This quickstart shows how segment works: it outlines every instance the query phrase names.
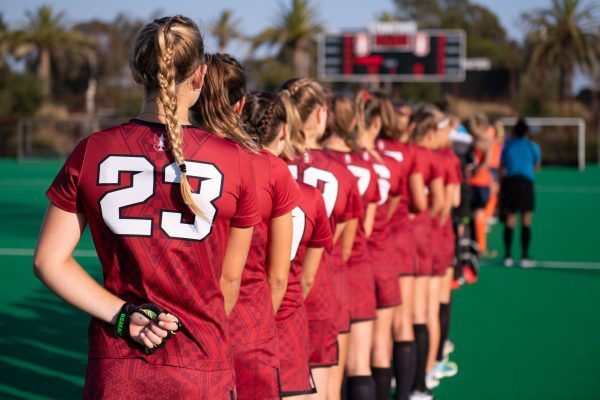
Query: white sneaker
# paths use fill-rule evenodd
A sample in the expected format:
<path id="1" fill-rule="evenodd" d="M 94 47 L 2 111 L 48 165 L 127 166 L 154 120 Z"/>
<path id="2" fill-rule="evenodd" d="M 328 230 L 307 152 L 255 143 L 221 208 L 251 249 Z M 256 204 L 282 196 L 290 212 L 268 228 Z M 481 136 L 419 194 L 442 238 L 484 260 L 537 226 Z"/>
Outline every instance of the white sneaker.
<path id="1" fill-rule="evenodd" d="M 440 382 L 438 378 L 435 377 L 433 373 L 427 373 L 425 380 L 426 386 L 429 390 L 431 390 L 439 386 Z"/>
<path id="2" fill-rule="evenodd" d="M 410 400 L 431 400 L 435 399 L 432 392 L 428 390 L 429 391 L 413 391 L 410 396 Z"/>
<path id="3" fill-rule="evenodd" d="M 503 263 L 504 267 L 511 268 L 514 266 L 514 262 L 513 258 L 509 257 L 508 257 L 506 258 L 505 258 Z"/>
<path id="4" fill-rule="evenodd" d="M 448 360 L 444 360 L 435 364 L 431 372 L 434 378 L 439 380 L 443 378 L 455 376 L 458 371 L 458 367 L 456 363 Z"/>
<path id="5" fill-rule="evenodd" d="M 443 351 L 443 355 L 446 360 L 453 351 L 454 353 L 455 347 L 454 343 L 449 340 L 446 340 L 444 344 Z"/>
<path id="6" fill-rule="evenodd" d="M 537 264 L 535 261 L 528 258 L 524 258 L 520 260 L 520 267 L 523 268 L 533 268 L 537 266 Z"/>

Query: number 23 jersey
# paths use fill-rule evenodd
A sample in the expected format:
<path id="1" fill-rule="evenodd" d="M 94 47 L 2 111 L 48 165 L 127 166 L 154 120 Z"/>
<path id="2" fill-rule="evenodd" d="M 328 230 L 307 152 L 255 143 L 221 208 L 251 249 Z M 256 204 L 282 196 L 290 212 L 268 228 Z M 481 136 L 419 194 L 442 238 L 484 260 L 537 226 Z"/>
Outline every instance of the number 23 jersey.
<path id="1" fill-rule="evenodd" d="M 224 301 L 219 285 L 222 264 L 231 226 L 250 227 L 260 222 L 249 154 L 232 142 L 191 127 L 183 127 L 183 145 L 188 178 L 195 200 L 206 219 L 197 217 L 184 205 L 180 192 L 180 170 L 172 157 L 165 125 L 133 120 L 128 123 L 94 134 L 80 142 L 56 177 L 47 194 L 52 203 L 63 210 L 84 215 L 87 220 L 104 273 L 104 287 L 124 300 L 136 304 L 153 302 L 177 316 L 183 324 L 182 332 L 174 336 L 166 346 L 152 355 L 145 355 L 138 346 L 116 338 L 113 326 L 93 318 L 89 330 L 89 358 L 144 358 L 150 363 L 185 367 L 200 370 L 221 370 L 231 368 Z"/>

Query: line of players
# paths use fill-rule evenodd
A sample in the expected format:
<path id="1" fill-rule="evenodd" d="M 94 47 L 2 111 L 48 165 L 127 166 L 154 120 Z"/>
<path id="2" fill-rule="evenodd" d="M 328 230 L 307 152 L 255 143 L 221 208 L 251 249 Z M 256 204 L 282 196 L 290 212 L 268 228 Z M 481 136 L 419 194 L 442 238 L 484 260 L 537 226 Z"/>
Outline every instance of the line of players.
<path id="1" fill-rule="evenodd" d="M 171 398 L 236 398 L 265 400 L 286 397 L 335 400 L 341 397 L 343 377 L 347 399 L 389 399 L 394 376 L 399 400 L 429 398 L 438 378 L 455 372 L 450 364 L 443 362 L 443 345 L 447 339 L 455 237 L 450 220 L 451 209 L 459 204 L 460 163 L 449 146 L 450 119 L 431 105 L 412 109 L 381 94 L 361 91 L 352 99 L 326 92 L 317 82 L 303 77 L 285 82 L 277 93 L 255 92 L 246 95 L 244 70 L 233 58 L 220 54 L 204 57 L 201 35 L 193 21 L 179 16 L 152 21 L 139 34 L 132 57 L 132 76 L 145 87 L 145 103 L 138 117 L 126 124 L 91 135 L 77 146 L 47 193 L 51 203 L 43 225 L 35 258 L 35 273 L 62 298 L 93 316 L 89 332 L 90 350 L 84 398 L 120 398 L 145 392 Z M 87 222 L 104 271 L 104 287 L 90 280 L 71 255 Z"/>

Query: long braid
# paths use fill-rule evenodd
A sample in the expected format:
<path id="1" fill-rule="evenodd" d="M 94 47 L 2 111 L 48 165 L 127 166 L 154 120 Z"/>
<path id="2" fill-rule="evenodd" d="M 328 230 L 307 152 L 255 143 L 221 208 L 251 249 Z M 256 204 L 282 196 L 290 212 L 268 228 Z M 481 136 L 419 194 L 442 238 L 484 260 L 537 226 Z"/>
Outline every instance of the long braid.
<path id="1" fill-rule="evenodd" d="M 185 159 L 183 152 L 183 136 L 181 127 L 178 120 L 177 111 L 177 100 L 176 71 L 173 58 L 174 52 L 173 39 L 171 30 L 172 18 L 165 24 L 159 27 L 157 40 L 159 49 L 158 58 L 158 74 L 159 92 L 160 100 L 163 105 L 165 113 L 167 131 L 169 136 L 172 154 L 181 171 L 180 188 L 181 193 L 184 203 L 198 216 L 208 222 L 208 219 L 195 202 L 192 196 L 191 188 L 187 179 Z"/>

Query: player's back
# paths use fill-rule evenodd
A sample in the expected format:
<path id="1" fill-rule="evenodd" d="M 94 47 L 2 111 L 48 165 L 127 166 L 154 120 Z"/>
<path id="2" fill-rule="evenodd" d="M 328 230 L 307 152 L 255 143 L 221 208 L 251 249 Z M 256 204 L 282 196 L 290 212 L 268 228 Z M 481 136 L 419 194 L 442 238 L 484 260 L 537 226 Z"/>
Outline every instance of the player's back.
<path id="1" fill-rule="evenodd" d="M 183 332 L 175 336 L 165 348 L 146 359 L 151 363 L 179 366 L 202 370 L 213 370 L 229 368 L 227 325 L 219 282 L 230 226 L 247 227 L 255 225 L 259 221 L 252 175 L 246 154 L 236 144 L 188 126 L 182 126 L 187 175 L 195 200 L 205 218 L 196 217 L 183 203 L 179 185 L 181 174 L 179 166 L 173 161 L 168 136 L 164 125 L 137 120 L 91 135 L 79 144 L 57 177 L 47 195 L 55 205 L 68 211 L 85 214 L 104 273 L 104 285 L 109 291 L 134 304 L 152 302 L 178 316 L 183 326 Z M 128 343 L 117 339 L 111 326 L 94 319 L 89 330 L 90 358 L 129 358 L 141 356 L 139 350 Z"/>

